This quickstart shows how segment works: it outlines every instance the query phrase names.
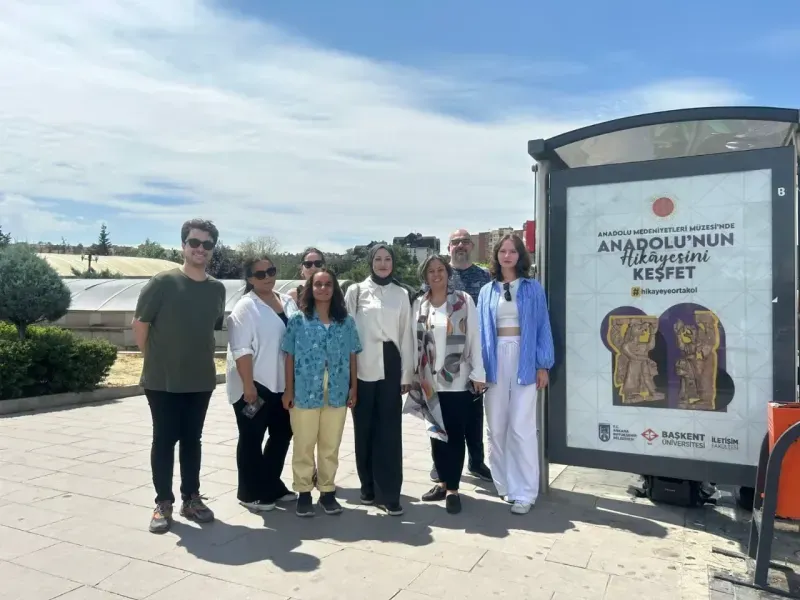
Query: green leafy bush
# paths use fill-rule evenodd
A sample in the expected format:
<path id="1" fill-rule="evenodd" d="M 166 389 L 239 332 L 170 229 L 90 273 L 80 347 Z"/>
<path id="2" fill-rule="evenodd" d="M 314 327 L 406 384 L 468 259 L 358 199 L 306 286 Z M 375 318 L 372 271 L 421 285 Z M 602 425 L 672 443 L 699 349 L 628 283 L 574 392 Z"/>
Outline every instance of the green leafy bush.
<path id="1" fill-rule="evenodd" d="M 12 246 L 5 249 L 0 254 L 0 321 L 6 321 L 16 326 L 19 340 L 25 339 L 29 325 L 45 321 L 55 321 L 65 315 L 71 303 L 71 295 L 69 289 L 55 270 L 43 259 L 37 256 L 33 249 L 23 246 Z"/>
<path id="2" fill-rule="evenodd" d="M 117 357 L 117 347 L 105 340 L 90 340 L 84 339 L 67 330 L 56 327 L 33 326 L 28 328 L 26 339 L 20 340 L 15 327 L 0 322 L 0 400 L 60 393 L 86 391 L 94 389 L 106 378 Z"/>

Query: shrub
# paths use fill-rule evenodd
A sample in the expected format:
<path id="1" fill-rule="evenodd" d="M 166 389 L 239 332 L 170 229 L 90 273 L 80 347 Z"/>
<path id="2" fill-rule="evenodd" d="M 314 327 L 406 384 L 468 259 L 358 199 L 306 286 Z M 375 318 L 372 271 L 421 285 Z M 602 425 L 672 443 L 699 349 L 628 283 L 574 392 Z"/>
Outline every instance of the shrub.
<path id="1" fill-rule="evenodd" d="M 32 249 L 22 246 L 12 246 L 0 253 L 0 321 L 6 321 L 16 326 L 19 340 L 25 339 L 28 326 L 43 321 L 55 321 L 65 315 L 71 303 L 71 297 L 69 289 L 55 270 L 43 259 L 37 256 Z"/>
<path id="2" fill-rule="evenodd" d="M 55 327 L 31 326 L 28 330 L 26 339 L 20 340 L 16 330 L 12 325 L 0 323 L 0 400 L 14 398 L 70 392 L 88 391 L 96 388 L 107 376 L 116 359 L 117 347 L 105 340 L 89 340 L 81 338 L 70 331 Z"/>

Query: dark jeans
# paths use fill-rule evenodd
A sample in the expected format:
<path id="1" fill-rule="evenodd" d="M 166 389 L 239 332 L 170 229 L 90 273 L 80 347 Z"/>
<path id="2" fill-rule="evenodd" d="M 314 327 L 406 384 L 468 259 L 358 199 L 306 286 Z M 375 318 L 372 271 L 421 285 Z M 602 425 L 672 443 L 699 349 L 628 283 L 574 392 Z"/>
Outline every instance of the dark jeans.
<path id="1" fill-rule="evenodd" d="M 212 392 L 176 393 L 151 390 L 145 390 L 152 417 L 153 429 L 153 437 L 151 451 L 151 468 L 157 503 L 163 501 L 176 502 L 172 489 L 174 462 L 174 447 L 179 441 L 179 454 L 181 478 L 181 498 L 186 500 L 199 493 L 200 483 L 199 479 L 201 464 L 201 436 Z"/>
<path id="2" fill-rule="evenodd" d="M 470 392 L 470 398 L 469 405 L 464 407 L 465 413 L 464 431 L 466 443 L 466 447 L 469 455 L 469 467 L 474 468 L 483 465 L 485 460 L 483 439 L 484 425 L 484 395 L 482 394 L 475 400 Z M 444 481 L 443 476 L 439 473 L 440 479 Z M 432 444 L 432 458 L 433 456 L 433 442 Z"/>
<path id="3" fill-rule="evenodd" d="M 356 464 L 363 494 L 374 495 L 378 504 L 398 503 L 403 479 L 402 442 L 402 399 L 400 391 L 401 381 L 401 358 L 396 346 L 389 341 L 383 344 L 384 379 L 372 382 L 357 380 L 358 401 L 352 412 L 354 425 Z"/>
<path id="4" fill-rule="evenodd" d="M 261 501 L 267 503 L 273 503 L 279 498 L 291 492 L 281 480 L 281 474 L 292 437 L 289 413 L 282 405 L 282 394 L 273 392 L 256 381 L 255 384 L 258 394 L 266 402 L 251 420 L 241 413 L 246 404 L 242 398 L 233 405 L 239 433 L 237 449 L 238 484 L 237 498 L 243 502 Z M 265 445 L 264 437 L 268 430 L 269 436 Z"/>
<path id="5" fill-rule="evenodd" d="M 473 414 L 472 410 L 473 396 L 471 392 L 438 392 L 444 426 L 448 436 L 448 442 L 432 439 L 432 450 L 435 468 L 442 482 L 446 484 L 446 489 L 450 491 L 458 491 L 465 460 L 465 433 Z"/>

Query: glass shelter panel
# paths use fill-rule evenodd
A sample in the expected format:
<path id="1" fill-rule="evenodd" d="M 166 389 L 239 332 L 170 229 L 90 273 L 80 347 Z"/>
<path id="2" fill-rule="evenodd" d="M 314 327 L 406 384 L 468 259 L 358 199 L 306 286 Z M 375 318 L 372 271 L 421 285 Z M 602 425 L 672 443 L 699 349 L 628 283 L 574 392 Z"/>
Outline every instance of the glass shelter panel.
<path id="1" fill-rule="evenodd" d="M 735 119 L 722 120 L 706 120 L 668 123 L 632 128 L 600 135 L 563 146 L 555 150 L 567 166 L 571 168 L 725 153 L 785 146 L 797 124 L 782 122 Z"/>

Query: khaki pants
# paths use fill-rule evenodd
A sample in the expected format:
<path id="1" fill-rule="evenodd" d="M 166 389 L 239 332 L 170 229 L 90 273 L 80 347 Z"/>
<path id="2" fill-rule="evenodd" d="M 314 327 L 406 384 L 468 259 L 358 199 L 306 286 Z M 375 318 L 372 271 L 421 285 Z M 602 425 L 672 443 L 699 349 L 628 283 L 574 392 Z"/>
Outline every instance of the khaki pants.
<path id="1" fill-rule="evenodd" d="M 326 370 L 324 377 L 324 404 L 322 408 L 314 409 L 291 408 L 290 415 L 293 437 L 292 467 L 293 471 L 293 487 L 296 492 L 309 492 L 314 488 L 313 479 L 315 467 L 315 447 L 317 452 L 317 487 L 320 492 L 335 492 L 335 478 L 338 467 L 338 457 L 347 411 L 347 407 L 333 408 L 328 405 L 328 374 Z"/>

